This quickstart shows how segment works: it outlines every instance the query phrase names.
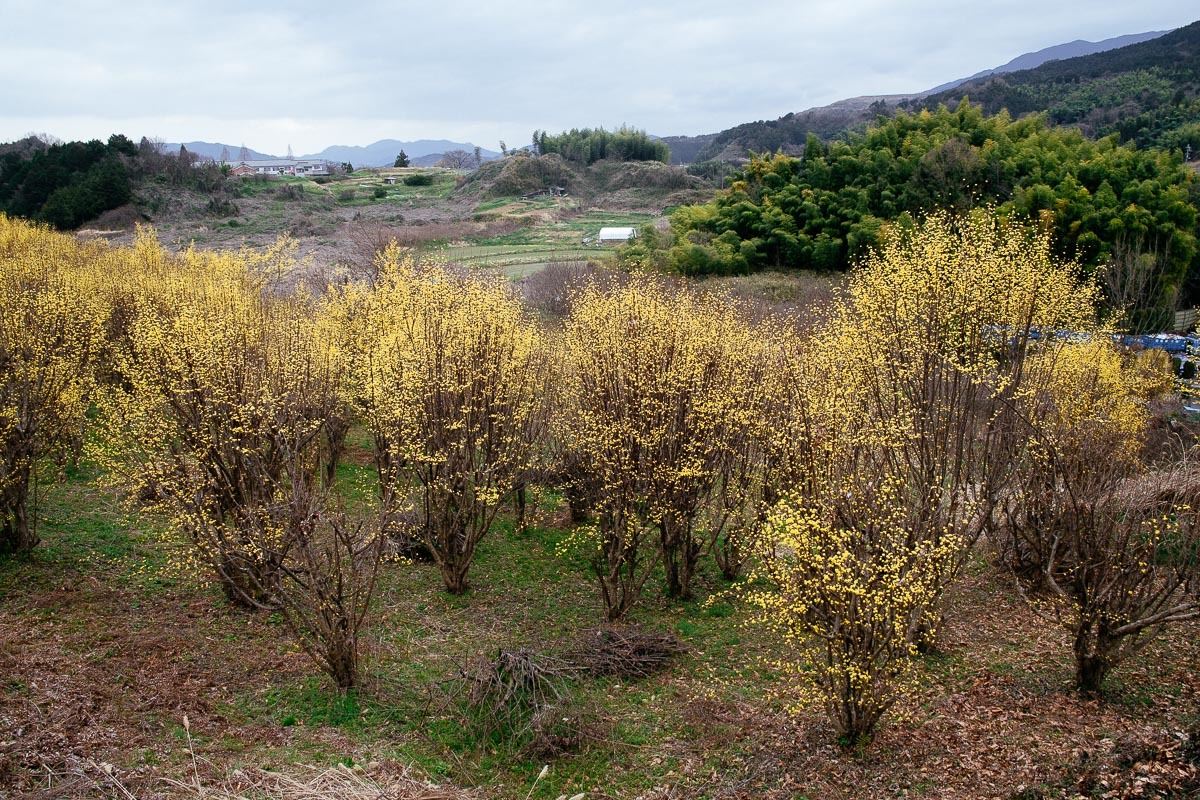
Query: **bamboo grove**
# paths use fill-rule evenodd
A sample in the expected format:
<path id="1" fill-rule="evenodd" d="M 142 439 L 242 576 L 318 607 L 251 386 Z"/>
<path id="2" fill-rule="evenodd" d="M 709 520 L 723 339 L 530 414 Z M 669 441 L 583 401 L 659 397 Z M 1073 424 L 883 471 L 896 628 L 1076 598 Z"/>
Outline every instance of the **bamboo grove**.
<path id="1" fill-rule="evenodd" d="M 133 509 L 166 522 L 189 564 L 218 583 L 233 604 L 280 611 L 305 651 L 344 690 L 358 685 L 358 634 L 370 625 L 371 596 L 382 570 L 420 568 L 390 552 L 432 559 L 448 592 L 464 593 L 478 544 L 509 511 L 523 523 L 526 492 L 564 498 L 577 522 L 564 546 L 586 556 L 608 621 L 627 619 L 658 580 L 668 598 L 685 600 L 714 588 L 697 577 L 710 558 L 752 620 L 787 644 L 784 664 L 805 701 L 822 705 L 844 743 L 862 742 L 913 685 L 921 651 L 935 645 L 958 578 L 971 557 L 989 557 L 1010 572 L 1036 612 L 1063 624 L 1073 637 L 1078 689 L 1096 693 L 1111 670 L 1166 625 L 1198 616 L 1199 474 L 1183 456 L 1166 459 L 1146 451 L 1149 401 L 1174 391 L 1163 360 L 1119 351 L 1097 315 L 1098 286 L 1055 256 L 1048 235 L 978 211 L 961 219 L 937 216 L 893 232 L 856 270 L 838 300 L 799 319 L 679 283 L 621 274 L 575 286 L 564 319 L 540 319 L 508 285 L 442 266 L 419 263 L 395 245 L 379 254 L 374 284 L 282 288 L 292 259 L 286 242 L 264 253 L 166 252 L 147 230 L 128 249 L 91 244 L 0 216 L 0 548 L 26 554 L 37 546 L 37 499 L 56 464 L 90 457 Z M 367 508 L 349 506 L 337 467 L 351 430 L 373 442 L 375 476 Z"/>

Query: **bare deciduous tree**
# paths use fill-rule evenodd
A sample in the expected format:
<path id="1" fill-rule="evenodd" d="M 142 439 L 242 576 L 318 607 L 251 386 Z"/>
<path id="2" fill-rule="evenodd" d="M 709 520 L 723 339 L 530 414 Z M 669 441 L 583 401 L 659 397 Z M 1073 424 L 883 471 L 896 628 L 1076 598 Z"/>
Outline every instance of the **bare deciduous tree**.
<path id="1" fill-rule="evenodd" d="M 466 170 L 472 169 L 475 165 L 475 160 L 473 154 L 465 150 L 456 149 L 448 151 L 442 154 L 442 158 L 438 161 L 436 166 L 453 169 Z"/>
<path id="2" fill-rule="evenodd" d="M 382 558 L 385 538 L 377 532 L 367 531 L 362 523 L 353 523 L 342 513 L 329 511 L 329 497 L 299 476 L 289 484 L 290 492 L 277 509 L 281 513 L 275 523 L 287 527 L 286 535 L 261 538 L 280 541 L 283 550 L 276 555 L 283 576 L 271 588 L 286 622 L 306 654 L 333 679 L 340 692 L 358 688 L 360 681 L 360 636 L 366 625 Z"/>
<path id="3" fill-rule="evenodd" d="M 1122 325 L 1134 333 L 1158 332 L 1173 328 L 1175 310 L 1178 306 L 1178 277 L 1166 273 L 1171 261 L 1168 248 L 1146 247 L 1140 241 L 1132 242 L 1125 238 L 1118 238 L 1108 262 L 1096 271 L 1101 280 L 1109 308 L 1123 315 Z"/>

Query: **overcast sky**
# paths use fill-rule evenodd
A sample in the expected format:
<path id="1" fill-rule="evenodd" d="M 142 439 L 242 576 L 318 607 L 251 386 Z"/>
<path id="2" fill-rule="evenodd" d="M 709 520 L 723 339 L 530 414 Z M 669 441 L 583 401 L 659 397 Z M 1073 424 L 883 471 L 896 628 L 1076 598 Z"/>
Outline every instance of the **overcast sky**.
<path id="1" fill-rule="evenodd" d="M 113 132 L 178 141 L 220 141 L 275 154 L 316 152 L 332 144 L 363 145 L 382 139 L 446 138 L 496 148 L 527 144 L 532 130 L 630 124 L 658 135 L 709 133 L 858 95 L 914 92 L 1005 63 L 1019 54 L 1078 39 L 1094 41 L 1124 34 L 1179 27 L 1200 18 L 1196 0 L 1094 0 L 1086 3 L 1027 0 L 981 3 L 964 0 L 741 0 L 610 0 L 604 3 L 345 0 L 338 2 L 230 0 L 134 0 L 120 3 L 95 0 L 0 0 L 0 142 L 43 131 L 65 139 L 105 138 Z"/>

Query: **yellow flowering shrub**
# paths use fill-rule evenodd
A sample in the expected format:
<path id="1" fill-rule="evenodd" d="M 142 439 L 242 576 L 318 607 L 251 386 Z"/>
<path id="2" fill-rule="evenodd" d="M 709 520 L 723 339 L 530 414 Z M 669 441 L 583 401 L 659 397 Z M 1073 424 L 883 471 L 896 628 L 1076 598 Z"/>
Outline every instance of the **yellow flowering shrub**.
<path id="1" fill-rule="evenodd" d="M 818 495 L 797 496 L 776 506 L 763 533 L 770 543 L 771 556 L 764 559 L 760 574 L 775 587 L 772 591 L 751 590 L 746 597 L 758 610 L 757 620 L 793 646 L 793 659 L 777 666 L 797 680 L 801 703 L 816 702 L 825 708 L 844 744 L 856 744 L 871 735 L 883 714 L 914 685 L 912 657 L 916 655 L 918 632 L 936 621 L 932 602 L 951 567 L 962 542 L 949 530 L 935 542 L 915 535 L 905 488 L 896 481 L 876 483 L 829 471 Z"/>
<path id="2" fill-rule="evenodd" d="M 1063 624 L 1072 636 L 1078 690 L 1097 694 L 1110 671 L 1167 625 L 1200 616 L 1195 588 L 1200 578 L 1200 522 L 1196 472 L 1188 462 L 1162 471 L 1149 470 L 1142 459 L 1149 418 L 1145 397 L 1161 391 L 1161 377 L 1117 350 L 1106 340 L 1058 341 L 1029 360 L 1028 379 L 1015 404 L 1028 431 L 1012 467 L 1015 480 L 1003 506 L 1005 524 L 998 539 L 1002 556 L 1015 573 L 1036 611 Z"/>
<path id="3" fill-rule="evenodd" d="M 632 607 L 655 564 L 664 561 L 669 596 L 690 598 L 697 561 L 714 534 L 743 503 L 736 489 L 734 459 L 749 456 L 743 445 L 760 420 L 755 354 L 760 349 L 750 328 L 729 302 L 682 288 L 670 288 L 640 276 L 619 287 L 585 286 L 575 297 L 563 331 L 564 370 L 558 436 L 573 456 L 582 480 L 588 482 L 597 522 L 587 537 L 609 619 L 621 617 Z"/>
<path id="4" fill-rule="evenodd" d="M 344 349 L 353 356 L 355 399 L 374 436 L 385 518 L 395 519 L 402 510 L 414 509 L 419 520 L 417 532 L 439 565 L 448 591 L 463 593 L 475 550 L 509 496 L 524 484 L 538 460 L 546 420 L 550 364 L 543 337 L 513 292 L 499 283 L 460 276 L 440 267 L 418 267 L 394 245 L 381 254 L 380 275 L 374 288 L 350 287 L 337 302 L 335 312 L 343 321 Z"/>
<path id="5" fill-rule="evenodd" d="M 302 296 L 279 298 L 264 291 L 262 278 L 240 254 L 187 251 L 175 258 L 161 250 L 150 232 L 144 232 L 130 251 L 115 296 L 126 309 L 120 338 L 113 343 L 115 380 L 104 391 L 104 439 L 97 449 L 102 461 L 136 504 L 162 514 L 195 544 L 198 557 L 214 571 L 231 600 L 248 605 L 269 603 L 294 526 L 287 501 L 296 485 L 318 482 L 331 455 L 323 432 L 340 415 L 342 365 L 329 327 Z"/>
<path id="6" fill-rule="evenodd" d="M 82 443 L 82 428 L 94 385 L 92 369 L 102 343 L 102 308 L 87 283 L 91 264 L 107 256 L 103 246 L 79 244 L 74 238 L 0 214 L 0 552 L 27 552 L 38 544 L 36 486 L 39 462 L 47 456 L 77 452 Z"/>
<path id="7" fill-rule="evenodd" d="M 796 335 L 779 337 L 770 407 L 774 415 L 766 443 L 772 490 L 784 496 L 759 544 L 759 575 L 781 589 L 779 594 L 753 592 L 758 619 L 797 642 L 792 670 L 807 677 L 805 697 L 825 704 L 841 737 L 849 744 L 870 736 L 882 715 L 906 689 L 912 654 L 935 639 L 944 597 L 975 542 L 992 523 L 995 504 L 1008 494 L 1006 457 L 1017 449 L 1011 409 L 1025 382 L 1027 362 L 1045 330 L 1094 330 L 1096 290 L 1070 266 L 1051 259 L 1047 239 L 984 214 L 955 220 L 934 216 L 912 230 L 897 230 L 852 276 L 846 293 L 808 340 Z"/>

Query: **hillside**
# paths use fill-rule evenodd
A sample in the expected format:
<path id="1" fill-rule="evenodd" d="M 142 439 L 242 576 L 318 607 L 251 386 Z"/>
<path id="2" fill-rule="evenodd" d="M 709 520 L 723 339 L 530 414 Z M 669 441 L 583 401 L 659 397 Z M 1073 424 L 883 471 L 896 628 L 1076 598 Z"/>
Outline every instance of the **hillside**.
<path id="1" fill-rule="evenodd" d="M 693 137 L 665 137 L 672 150 L 672 163 L 686 164 L 714 160 L 733 162 L 746 161 L 749 152 L 774 152 L 778 150 L 795 155 L 800 153 L 809 134 L 814 134 L 823 139 L 830 139 L 847 131 L 862 128 L 880 112 L 886 109 L 888 100 L 884 98 L 870 98 L 865 104 L 862 97 L 796 113 L 790 113 L 776 120 L 761 120 L 741 124 L 716 134 Z M 693 154 L 690 160 L 685 159 L 688 153 Z"/>
<path id="2" fill-rule="evenodd" d="M 712 202 L 673 211 L 670 236 L 647 237 L 632 246 L 628 260 L 687 275 L 740 274 L 766 269 L 845 270 L 879 245 L 889 224 L 907 225 L 932 212 L 960 213 L 981 205 L 994 205 L 1003 215 L 1035 220 L 1043 211 L 1052 211 L 1055 254 L 1094 269 L 1111 262 L 1140 263 L 1144 253 L 1155 266 L 1157 286 L 1121 299 L 1120 306 L 1130 306 L 1128 325 L 1148 329 L 1161 328 L 1177 299 L 1189 304 L 1200 302 L 1195 177 L 1168 153 L 1118 144 L 1111 138 L 1095 141 L 1068 127 L 1050 127 L 1040 115 L 1014 121 L 1003 113 L 988 117 L 964 100 L 957 108 L 913 114 L 901 111 L 860 133 L 828 145 L 812 136 L 801 159 L 780 154 L 755 157 Z"/>
<path id="3" fill-rule="evenodd" d="M 1191 142 L 1194 151 L 1200 143 L 1200 21 L 1152 40 L 1102 53 L 1046 63 L 1037 68 L 972 80 L 948 91 L 932 94 L 901 106 L 934 110 L 941 104 L 953 106 L 965 95 L 992 114 L 1006 108 L 1014 117 L 1046 110 L 1050 124 L 1078 126 L 1086 135 L 1094 137 L 1117 133 L 1125 141 L 1135 141 L 1142 146 L 1182 147 Z"/>
<path id="4" fill-rule="evenodd" d="M 660 139 L 670 147 L 670 163 L 674 165 L 685 165 L 695 163 L 700 160 L 696 155 L 715 139 L 718 134 L 704 134 L 695 136 L 667 136 Z"/>

